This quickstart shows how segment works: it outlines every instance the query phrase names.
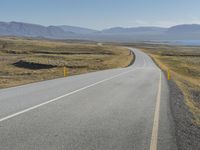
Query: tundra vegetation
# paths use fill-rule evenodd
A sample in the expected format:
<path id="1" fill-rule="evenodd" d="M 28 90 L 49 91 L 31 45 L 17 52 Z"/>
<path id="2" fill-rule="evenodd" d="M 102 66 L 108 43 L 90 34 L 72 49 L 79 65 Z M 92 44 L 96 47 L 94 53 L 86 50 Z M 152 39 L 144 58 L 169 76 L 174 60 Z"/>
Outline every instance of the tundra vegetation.
<path id="1" fill-rule="evenodd" d="M 68 71 L 68 76 L 91 72 L 101 70 L 109 69 L 113 68 L 126 67 L 134 60 L 134 56 L 128 49 L 120 47 L 113 46 L 103 45 L 93 42 L 84 41 L 46 40 L 29 39 L 25 38 L 7 37 L 0 37 L 0 88 L 5 88 L 34 82 L 51 79 L 63 77 L 63 67 L 66 66 Z"/>

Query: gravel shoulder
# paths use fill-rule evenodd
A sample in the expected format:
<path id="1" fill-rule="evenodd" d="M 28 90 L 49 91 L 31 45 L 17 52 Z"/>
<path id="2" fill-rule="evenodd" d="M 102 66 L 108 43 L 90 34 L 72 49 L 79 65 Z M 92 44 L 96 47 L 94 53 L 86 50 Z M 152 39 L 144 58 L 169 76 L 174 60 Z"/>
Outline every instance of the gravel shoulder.
<path id="1" fill-rule="evenodd" d="M 184 102 L 184 98 L 183 94 L 179 88 L 173 80 L 168 82 L 170 89 L 170 102 L 172 113 L 174 119 L 176 132 L 176 137 L 177 145 L 179 150 L 200 150 L 200 128 L 192 123 L 192 120 L 193 116 L 188 109 Z"/>

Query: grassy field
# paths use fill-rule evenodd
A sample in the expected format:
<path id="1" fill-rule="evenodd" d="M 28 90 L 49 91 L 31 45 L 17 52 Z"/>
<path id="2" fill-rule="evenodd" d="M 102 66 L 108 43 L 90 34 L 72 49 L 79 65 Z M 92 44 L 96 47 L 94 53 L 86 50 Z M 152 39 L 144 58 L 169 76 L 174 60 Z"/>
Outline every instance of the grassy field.
<path id="1" fill-rule="evenodd" d="M 185 99 L 185 103 L 194 117 L 192 121 L 196 125 L 200 126 L 200 47 L 193 47 L 189 46 L 187 47 L 181 46 L 177 46 L 146 44 L 134 44 L 136 45 L 131 45 L 133 46 L 142 49 L 151 56 L 160 67 L 165 71 L 170 70 L 171 72 L 172 79 L 174 79 L 177 84 L 183 92 L 184 94 Z"/>
<path id="2" fill-rule="evenodd" d="M 13 86 L 25 84 L 33 82 L 63 77 L 63 68 L 65 65 L 68 69 L 68 76 L 79 74 L 101 70 L 128 66 L 133 60 L 133 54 L 128 50 L 124 48 L 120 48 L 115 46 L 101 46 L 96 43 L 92 42 L 75 42 L 39 40 L 28 39 L 11 37 L 0 37 L 0 88 L 12 87 Z"/>

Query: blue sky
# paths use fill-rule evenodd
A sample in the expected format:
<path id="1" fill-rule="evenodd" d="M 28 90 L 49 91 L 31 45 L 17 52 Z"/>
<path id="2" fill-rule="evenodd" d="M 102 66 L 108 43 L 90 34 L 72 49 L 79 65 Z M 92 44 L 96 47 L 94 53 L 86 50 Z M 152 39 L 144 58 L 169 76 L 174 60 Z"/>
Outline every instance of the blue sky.
<path id="1" fill-rule="evenodd" d="M 129 27 L 136 26 L 170 26 L 178 24 L 189 23 L 200 23 L 200 0 L 0 0 L 0 21 L 18 21 L 38 24 L 45 25 L 73 25 L 97 29 L 101 29 L 106 28 L 117 26 Z"/>

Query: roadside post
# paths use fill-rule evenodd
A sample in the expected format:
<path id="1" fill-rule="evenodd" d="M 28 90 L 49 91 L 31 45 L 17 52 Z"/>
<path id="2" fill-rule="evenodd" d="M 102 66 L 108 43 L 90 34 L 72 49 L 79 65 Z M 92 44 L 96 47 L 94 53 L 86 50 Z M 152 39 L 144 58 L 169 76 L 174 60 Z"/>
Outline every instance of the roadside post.
<path id="1" fill-rule="evenodd" d="M 170 69 L 168 69 L 167 72 L 168 80 L 172 79 L 171 78 Z"/>
<path id="2" fill-rule="evenodd" d="M 64 77 L 66 77 L 68 73 L 67 69 L 64 65 L 63 74 L 64 72 Z"/>

